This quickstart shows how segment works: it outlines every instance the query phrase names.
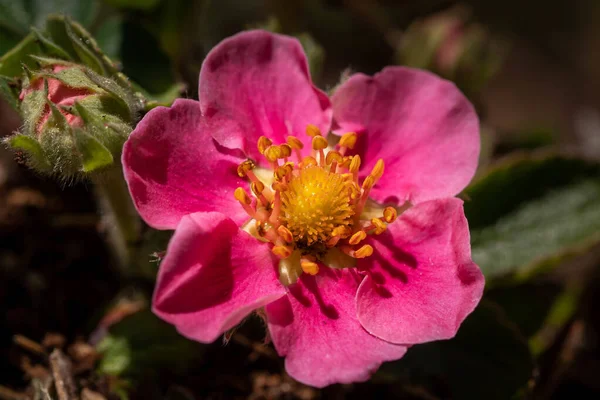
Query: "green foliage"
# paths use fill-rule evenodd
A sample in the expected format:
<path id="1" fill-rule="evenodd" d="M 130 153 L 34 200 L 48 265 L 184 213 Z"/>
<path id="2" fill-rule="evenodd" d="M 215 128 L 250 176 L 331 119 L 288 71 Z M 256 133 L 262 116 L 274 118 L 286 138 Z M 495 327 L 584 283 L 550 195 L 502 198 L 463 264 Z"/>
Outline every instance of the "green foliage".
<path id="1" fill-rule="evenodd" d="M 204 346 L 198 343 L 192 342 L 182 337 L 173 326 L 162 321 L 148 310 L 131 315 L 111 328 L 109 334 L 98 344 L 97 349 L 103 356 L 97 369 L 100 373 L 114 376 L 137 379 L 143 377 L 150 378 L 146 375 L 159 374 L 161 370 L 182 371 L 191 360 L 199 358 L 203 354 Z"/>
<path id="2" fill-rule="evenodd" d="M 598 164 L 556 154 L 539 154 L 514 157 L 496 165 L 470 185 L 464 192 L 469 199 L 465 204 L 465 210 L 471 229 L 473 259 L 480 265 L 487 279 L 509 274 L 523 279 L 545 268 L 550 268 L 570 255 L 577 254 L 600 241 L 600 168 Z"/>

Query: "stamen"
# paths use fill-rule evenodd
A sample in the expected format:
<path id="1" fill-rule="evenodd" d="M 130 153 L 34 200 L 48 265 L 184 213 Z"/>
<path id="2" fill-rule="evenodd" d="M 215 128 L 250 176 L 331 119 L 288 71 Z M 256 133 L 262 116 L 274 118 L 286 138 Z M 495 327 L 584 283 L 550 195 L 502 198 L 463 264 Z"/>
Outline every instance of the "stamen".
<path id="1" fill-rule="evenodd" d="M 343 156 L 344 155 L 348 149 L 353 149 L 356 143 L 357 139 L 357 134 L 354 132 L 350 132 L 343 135 L 342 136 L 338 144 L 340 147 L 340 152 Z"/>
<path id="2" fill-rule="evenodd" d="M 260 153 L 263 154 L 268 147 L 272 145 L 272 141 L 268 138 L 264 136 L 261 136 L 258 141 L 257 143 L 257 147 Z"/>
<path id="3" fill-rule="evenodd" d="M 287 144 L 293 149 L 303 149 L 304 145 L 303 144 L 299 139 L 294 136 L 288 136 L 286 140 Z"/>
<path id="4" fill-rule="evenodd" d="M 350 149 L 353 149 L 356 143 L 357 139 L 357 134 L 354 132 L 350 132 L 343 134 L 340 139 L 339 144 L 340 147 L 346 147 Z"/>
<path id="5" fill-rule="evenodd" d="M 374 233 L 375 235 L 379 235 L 383 233 L 387 228 L 387 226 L 384 221 L 383 221 L 379 218 L 372 218 L 371 222 L 374 227 Z"/>
<path id="6" fill-rule="evenodd" d="M 393 207 L 389 207 L 389 206 L 384 209 L 383 214 L 384 219 L 387 223 L 391 223 L 395 221 L 397 218 L 397 210 Z"/>
<path id="7" fill-rule="evenodd" d="M 293 243 L 293 236 L 291 231 L 286 227 L 282 225 L 280 225 L 277 229 L 278 234 L 288 243 Z"/>
<path id="8" fill-rule="evenodd" d="M 361 159 L 359 155 L 356 155 L 352 157 L 348 168 L 350 173 L 352 173 L 354 181 L 358 181 L 358 173 L 361 163 Z"/>
<path id="9" fill-rule="evenodd" d="M 279 146 L 273 145 L 265 149 L 264 154 L 268 161 L 275 164 L 276 165 L 277 160 L 282 157 L 281 156 L 281 151 Z"/>
<path id="10" fill-rule="evenodd" d="M 296 155 L 298 163 L 299 162 L 300 162 L 302 158 L 301 153 L 301 148 L 302 150 L 304 146 L 303 144 L 299 139 L 294 136 L 288 136 L 286 141 L 289 146 L 293 149 Z"/>
<path id="11" fill-rule="evenodd" d="M 256 167 L 255 166 L 254 162 L 250 160 L 246 160 L 239 165 L 237 169 L 238 177 L 243 178 L 247 176 L 248 172 L 249 172 Z"/>
<path id="12" fill-rule="evenodd" d="M 321 136 L 321 132 L 319 128 L 315 125 L 311 124 L 309 124 L 306 129 L 306 134 L 311 137 Z"/>
<path id="13" fill-rule="evenodd" d="M 251 189 L 252 191 L 265 207 L 269 205 L 269 203 L 265 196 L 264 196 L 263 192 L 265 188 L 264 184 L 260 181 L 256 180 L 258 181 L 253 181 L 251 184 Z"/>
<path id="14" fill-rule="evenodd" d="M 313 166 L 317 166 L 318 164 L 315 158 L 311 156 L 308 156 L 303 159 L 300 166 L 301 168 L 305 168 Z"/>
<path id="15" fill-rule="evenodd" d="M 376 163 L 372 170 L 371 174 L 374 178 L 377 182 L 382 176 L 384 172 L 384 163 L 383 159 L 379 159 Z"/>
<path id="16" fill-rule="evenodd" d="M 361 230 L 353 234 L 349 240 L 349 244 L 352 245 L 356 245 L 366 238 L 366 236 L 367 236 L 365 232 Z"/>
<path id="17" fill-rule="evenodd" d="M 326 164 L 331 166 L 330 167 L 330 172 L 335 173 L 337 169 L 337 164 L 342 161 L 343 161 L 343 157 L 341 155 L 338 151 L 333 150 L 329 152 L 328 153 L 326 157 Z"/>
<path id="18" fill-rule="evenodd" d="M 319 271 L 319 267 L 317 263 L 311 261 L 305 260 L 301 260 L 301 267 L 302 271 L 310 275 L 317 275 Z"/>
<path id="19" fill-rule="evenodd" d="M 252 160 L 246 160 L 237 167 L 238 176 L 249 178 L 251 191 L 258 198 L 256 203 L 244 188 L 237 188 L 233 194 L 254 222 L 257 228 L 249 232 L 258 238 L 270 242 L 272 253 L 280 258 L 279 267 L 279 279 L 285 285 L 294 284 L 302 273 L 313 275 L 319 274 L 319 264 L 323 263 L 331 268 L 350 268 L 356 266 L 356 259 L 367 257 L 373 254 L 373 247 L 367 244 L 360 246 L 369 234 L 381 234 L 387 229 L 387 225 L 397 219 L 398 211 L 394 206 L 363 213 L 371 189 L 384 173 L 384 160 L 378 160 L 370 174 L 359 184 L 358 173 L 361 166 L 361 156 L 345 156 L 346 151 L 355 147 L 358 135 L 352 131 L 341 136 L 337 150 L 331 150 L 325 155 L 329 143 L 316 125 L 307 125 L 306 132 L 311 138 L 312 156 L 301 158 L 302 142 L 296 136 L 288 136 L 285 143 L 276 146 L 268 137 L 261 136 L 257 143 L 258 150 L 272 165 L 272 178 L 261 169 L 253 171 L 256 166 Z M 294 152 L 299 160 L 296 164 L 287 160 Z M 271 184 L 270 188 L 266 188 L 265 182 Z"/>
<path id="20" fill-rule="evenodd" d="M 355 258 L 365 258 L 372 255 L 373 254 L 373 250 L 372 246 L 367 244 L 368 245 L 364 245 L 356 251 L 352 251 L 349 255 L 350 255 Z"/>
<path id="21" fill-rule="evenodd" d="M 292 149 L 290 145 L 286 144 L 279 145 L 281 154 L 280 158 L 283 158 L 287 163 L 287 158 L 291 156 L 292 154 Z"/>
<path id="22" fill-rule="evenodd" d="M 328 147 L 326 146 L 328 145 L 327 141 L 324 137 L 320 136 L 314 136 L 312 142 L 312 146 L 313 150 L 317 151 L 319 155 L 319 162 L 321 166 L 325 166 L 325 162 L 324 149 Z"/>
<path id="23" fill-rule="evenodd" d="M 234 191 L 234 196 L 236 200 L 238 200 L 243 208 L 248 214 L 251 218 L 255 216 L 255 210 L 251 207 L 251 203 L 252 201 L 250 197 L 246 191 L 243 188 L 239 187 Z"/>
<path id="24" fill-rule="evenodd" d="M 288 258 L 291 254 L 292 250 L 289 246 L 285 246 L 279 245 L 278 246 L 274 246 L 271 251 L 274 254 L 278 257 L 282 259 Z"/>

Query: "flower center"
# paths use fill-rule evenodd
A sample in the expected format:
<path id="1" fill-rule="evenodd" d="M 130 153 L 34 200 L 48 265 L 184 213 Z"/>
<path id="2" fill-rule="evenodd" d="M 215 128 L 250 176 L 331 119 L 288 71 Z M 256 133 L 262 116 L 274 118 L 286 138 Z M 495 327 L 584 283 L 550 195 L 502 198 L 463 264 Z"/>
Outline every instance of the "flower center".
<path id="1" fill-rule="evenodd" d="M 370 234 L 382 234 L 388 225 L 397 218 L 397 208 L 391 207 L 375 209 L 380 217 L 368 218 L 373 212 L 364 212 L 370 190 L 384 173 L 384 161 L 379 159 L 369 175 L 359 185 L 358 172 L 361 162 L 360 155 L 346 156 L 347 150 L 355 146 L 357 135 L 352 132 L 343 135 L 334 149 L 328 149 L 328 143 L 316 126 L 308 125 L 307 134 L 312 137 L 312 156 L 302 157 L 300 151 L 304 145 L 295 136 L 289 136 L 285 144 L 273 145 L 272 141 L 264 136 L 260 138 L 257 145 L 259 150 L 271 164 L 273 174 L 265 177 L 250 159 L 238 166 L 238 176 L 249 178 L 252 197 L 241 187 L 236 189 L 234 196 L 252 219 L 245 228 L 257 238 L 272 243 L 272 252 L 280 258 L 279 271 L 280 281 L 286 285 L 294 283 L 302 273 L 317 274 L 321 265 L 337 268 L 353 267 L 356 259 L 370 256 L 374 249 L 368 244 L 360 243 Z M 288 160 L 294 155 L 298 161 L 294 163 Z"/>
<path id="2" fill-rule="evenodd" d="M 310 166 L 299 171 L 298 175 L 292 178 L 288 185 L 288 189 L 281 194 L 282 208 L 281 222 L 290 230 L 297 245 L 302 244 L 310 245 L 319 241 L 324 242 L 330 239 L 334 230 L 341 227 L 348 227 L 352 225 L 352 218 L 354 211 L 349 200 L 349 195 L 352 191 L 352 181 L 340 174 L 330 172 L 319 166 Z"/>

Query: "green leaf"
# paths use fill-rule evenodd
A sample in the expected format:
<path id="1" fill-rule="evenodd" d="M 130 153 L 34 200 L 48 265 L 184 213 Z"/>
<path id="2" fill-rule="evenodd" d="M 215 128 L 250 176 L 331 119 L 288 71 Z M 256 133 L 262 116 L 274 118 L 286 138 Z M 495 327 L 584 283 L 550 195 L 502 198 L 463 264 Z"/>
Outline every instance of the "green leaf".
<path id="1" fill-rule="evenodd" d="M 22 134 L 16 134 L 6 139 L 6 142 L 13 150 L 22 151 L 27 154 L 29 161 L 35 165 L 37 169 L 44 171 L 49 171 L 51 168 L 40 144 L 35 138 Z"/>
<path id="2" fill-rule="evenodd" d="M 506 160 L 494 166 L 466 189 L 464 193 L 469 200 L 465 202 L 465 210 L 471 229 L 472 253 L 474 259 L 488 278 L 510 274 L 523 280 L 547 268 L 551 268 L 568 256 L 580 253 L 600 240 L 600 165 L 575 158 L 557 154 L 540 153 L 535 155 L 523 155 Z"/>
<path id="3" fill-rule="evenodd" d="M 183 369 L 190 360 L 199 357 L 203 352 L 204 346 L 198 343 L 192 342 L 182 337 L 173 326 L 162 321 L 149 310 L 144 310 L 129 316 L 110 329 L 110 333 L 99 343 L 97 350 L 104 355 L 98 367 L 99 372 L 104 374 L 137 378 L 158 374 L 160 370 Z"/>
<path id="4" fill-rule="evenodd" d="M 532 375 L 534 366 L 526 341 L 497 305 L 492 302 L 484 300 L 462 325 L 454 339 L 418 345 L 411 347 L 404 358 L 394 362 L 384 364 L 376 377 L 392 381 L 402 377 L 409 380 L 412 385 L 433 386 L 431 391 L 440 390 L 439 386 L 442 382 L 448 385 L 441 390 L 445 393 L 434 393 L 440 397 L 465 400 L 504 400 L 509 399 L 525 387 Z M 433 380 L 438 385 L 430 385 Z"/>
<path id="5" fill-rule="evenodd" d="M 13 84 L 12 79 L 0 76 L 0 95 L 14 110 L 19 111 L 18 92 Z"/>
<path id="6" fill-rule="evenodd" d="M 34 61 L 28 56 L 31 54 L 39 54 L 41 50 L 33 34 L 29 34 L 18 44 L 0 58 L 0 74 L 9 77 L 14 77 L 21 76 L 22 70 L 22 65 L 24 64 L 30 67 L 34 67 L 35 65 Z"/>
<path id="7" fill-rule="evenodd" d="M 73 133 L 74 135 L 76 145 L 81 157 L 82 163 L 82 168 L 83 172 L 91 172 L 110 165 L 114 162 L 112 153 L 99 141 L 92 136 L 80 129 L 75 129 Z"/>
<path id="8" fill-rule="evenodd" d="M 99 46 L 106 55 L 112 58 L 119 58 L 122 41 L 122 28 L 123 22 L 121 16 L 113 16 L 106 19 L 97 29 L 94 36 Z"/>

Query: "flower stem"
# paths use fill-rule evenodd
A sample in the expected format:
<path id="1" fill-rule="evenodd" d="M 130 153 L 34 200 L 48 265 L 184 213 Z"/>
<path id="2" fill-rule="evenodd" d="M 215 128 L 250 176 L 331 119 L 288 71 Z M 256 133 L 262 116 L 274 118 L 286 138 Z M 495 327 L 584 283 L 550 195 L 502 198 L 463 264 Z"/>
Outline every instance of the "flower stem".
<path id="1" fill-rule="evenodd" d="M 131 276 L 135 274 L 135 255 L 140 237 L 142 224 L 139 216 L 133 204 L 121 170 L 115 168 L 106 173 L 92 178 L 95 185 L 95 192 L 98 204 L 102 214 L 102 221 L 106 230 L 107 238 L 116 262 L 116 266 L 123 276 Z"/>

